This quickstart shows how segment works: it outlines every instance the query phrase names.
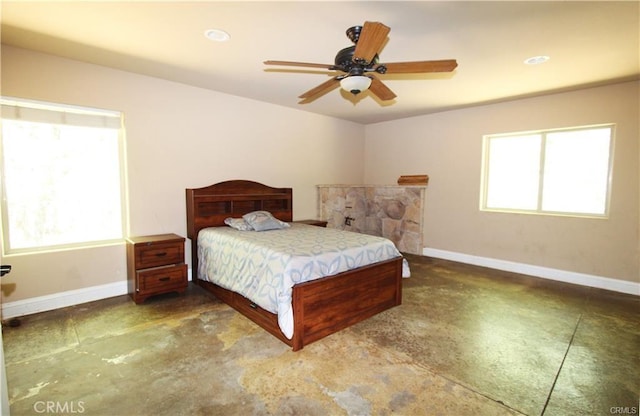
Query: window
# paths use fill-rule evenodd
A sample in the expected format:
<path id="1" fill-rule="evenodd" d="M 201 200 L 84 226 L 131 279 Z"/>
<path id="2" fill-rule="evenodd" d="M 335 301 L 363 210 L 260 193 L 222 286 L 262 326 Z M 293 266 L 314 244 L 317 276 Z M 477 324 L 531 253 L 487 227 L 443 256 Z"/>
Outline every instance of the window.
<path id="1" fill-rule="evenodd" d="M 3 247 L 5 254 L 30 252 L 49 249 L 96 245 L 121 241 L 126 230 L 123 132 L 120 113 L 2 97 L 0 101 L 2 105 L 2 138 L 1 142 L 3 194 L 2 211 Z"/>
<path id="2" fill-rule="evenodd" d="M 606 217 L 608 213 L 609 185 L 612 169 L 613 125 L 594 126 L 499 135 L 484 136 L 483 166 L 481 206 L 482 210 L 549 214 L 554 215 L 591 216 Z"/>

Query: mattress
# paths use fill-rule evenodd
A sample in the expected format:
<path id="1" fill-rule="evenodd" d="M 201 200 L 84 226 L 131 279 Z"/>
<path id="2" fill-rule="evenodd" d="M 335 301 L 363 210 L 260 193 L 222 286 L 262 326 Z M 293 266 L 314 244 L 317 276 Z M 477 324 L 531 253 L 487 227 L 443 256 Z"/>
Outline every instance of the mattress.
<path id="1" fill-rule="evenodd" d="M 293 223 L 288 228 L 258 232 L 254 231 L 240 231 L 230 227 L 213 227 L 202 229 L 198 235 L 198 266 L 197 277 L 242 295 L 269 312 L 277 314 L 279 327 L 289 340 L 293 335 L 292 291 L 295 284 L 310 281 L 401 256 L 394 244 L 386 238 L 303 224 Z"/>

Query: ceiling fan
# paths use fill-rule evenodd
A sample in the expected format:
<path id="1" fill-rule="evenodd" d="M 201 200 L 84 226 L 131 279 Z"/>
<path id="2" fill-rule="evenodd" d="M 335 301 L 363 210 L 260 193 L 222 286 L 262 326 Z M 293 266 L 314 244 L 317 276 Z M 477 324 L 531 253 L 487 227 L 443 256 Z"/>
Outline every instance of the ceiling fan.
<path id="1" fill-rule="evenodd" d="M 299 96 L 303 102 L 309 102 L 325 94 L 340 85 L 344 89 L 356 95 L 368 89 L 381 100 L 386 101 L 394 99 L 397 95 L 392 91 L 378 78 L 373 74 L 398 74 L 444 72 L 451 72 L 458 66 L 455 59 L 424 61 L 385 63 L 379 63 L 378 54 L 386 41 L 390 28 L 381 23 L 366 21 L 363 26 L 355 26 L 348 29 L 345 34 L 355 45 L 342 49 L 337 53 L 333 65 L 312 63 L 268 60 L 263 63 L 267 65 L 292 66 L 318 68 L 339 71 L 343 73 L 336 76 Z"/>

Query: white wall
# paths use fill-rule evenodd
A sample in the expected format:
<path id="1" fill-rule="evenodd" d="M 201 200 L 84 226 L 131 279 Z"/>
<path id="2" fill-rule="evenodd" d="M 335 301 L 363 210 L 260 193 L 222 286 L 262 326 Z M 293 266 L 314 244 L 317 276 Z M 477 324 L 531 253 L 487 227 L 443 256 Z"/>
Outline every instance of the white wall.
<path id="1" fill-rule="evenodd" d="M 640 208 L 639 203 L 639 82 L 629 82 L 615 85 L 445 112 L 366 126 L 365 183 L 394 183 L 401 174 L 429 174 L 430 180 L 426 195 L 425 244 L 427 248 L 545 267 L 633 282 L 640 282 L 638 238 Z M 606 219 L 592 219 L 481 212 L 479 208 L 482 138 L 486 134 L 586 125 L 616 122 L 615 148 L 610 217 Z"/>
<path id="2" fill-rule="evenodd" d="M 127 147 L 131 235 L 170 233 L 186 235 L 185 189 L 204 186 L 228 179 L 250 179 L 272 186 L 293 188 L 294 219 L 315 218 L 317 209 L 315 184 L 346 182 L 362 183 L 363 176 L 364 129 L 362 125 L 193 87 L 2 45 L 2 95 L 123 111 L 125 117 Z M 126 281 L 126 263 L 124 245 L 34 255 L 6 256 L 1 261 L 13 265 L 13 272 L 2 279 L 3 303 Z"/>

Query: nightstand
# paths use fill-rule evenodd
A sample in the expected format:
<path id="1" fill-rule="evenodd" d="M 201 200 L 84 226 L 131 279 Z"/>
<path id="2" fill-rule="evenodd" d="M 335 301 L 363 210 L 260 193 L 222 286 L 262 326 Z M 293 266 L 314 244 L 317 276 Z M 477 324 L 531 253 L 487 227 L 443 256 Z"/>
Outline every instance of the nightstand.
<path id="1" fill-rule="evenodd" d="M 308 220 L 292 221 L 295 223 L 300 223 L 305 224 L 322 227 L 326 227 L 326 226 L 328 222 L 327 221 L 311 219 L 306 219 Z"/>
<path id="2" fill-rule="evenodd" d="M 184 259 L 184 250 L 185 238 L 174 234 L 157 235 L 132 237 L 127 238 L 128 287 L 129 293 L 136 304 L 144 302 L 147 297 L 170 292 L 184 292 L 188 286 L 187 269 Z"/>

